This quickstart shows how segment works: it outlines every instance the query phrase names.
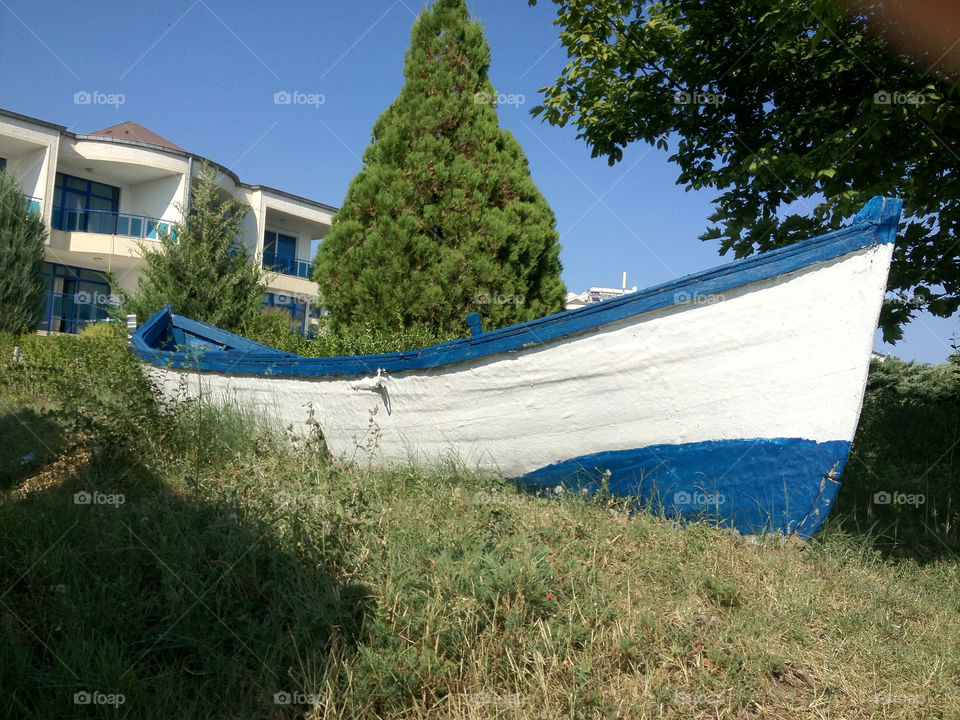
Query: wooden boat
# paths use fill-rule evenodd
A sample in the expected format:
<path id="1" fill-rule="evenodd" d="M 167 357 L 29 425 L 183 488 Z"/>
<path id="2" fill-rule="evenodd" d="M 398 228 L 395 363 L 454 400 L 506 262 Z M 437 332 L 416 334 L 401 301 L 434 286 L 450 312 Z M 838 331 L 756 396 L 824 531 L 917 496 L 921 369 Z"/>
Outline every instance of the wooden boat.
<path id="1" fill-rule="evenodd" d="M 306 358 L 282 352 L 164 310 L 151 317 L 132 337 L 133 350 L 170 393 L 180 386 L 220 403 L 249 404 L 306 433 L 309 407 L 332 453 L 379 464 L 433 465 L 454 459 L 469 468 L 495 471 L 529 489 L 608 490 L 615 495 L 636 497 L 649 508 L 682 518 L 707 517 L 746 533 L 774 531 L 808 537 L 820 528 L 834 502 L 857 424 L 902 201 L 877 196 L 843 229 L 630 294 L 503 329 L 481 332 L 477 316 L 468 317 L 473 336 L 417 350 L 359 357 Z"/>

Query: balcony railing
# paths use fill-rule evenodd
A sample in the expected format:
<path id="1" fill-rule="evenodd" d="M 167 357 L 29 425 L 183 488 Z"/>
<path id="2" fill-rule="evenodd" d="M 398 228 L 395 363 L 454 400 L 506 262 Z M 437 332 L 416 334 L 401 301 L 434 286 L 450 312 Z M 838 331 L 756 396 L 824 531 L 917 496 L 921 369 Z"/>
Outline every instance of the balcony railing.
<path id="1" fill-rule="evenodd" d="M 28 209 L 29 213 L 39 215 L 40 213 L 40 199 L 32 196 L 24 195 L 25 198 L 28 202 Z"/>
<path id="2" fill-rule="evenodd" d="M 264 251 L 263 256 L 263 268 L 284 274 L 307 279 L 311 279 L 312 275 L 312 265 L 310 262 L 286 255 L 282 255 L 269 251 Z"/>
<path id="3" fill-rule="evenodd" d="M 141 215 L 108 211 L 90 210 L 69 210 L 55 207 L 52 217 L 52 225 L 54 229 L 71 232 L 84 232 L 128 236 L 142 239 L 159 240 L 158 233 L 169 232 L 173 235 L 172 223 Z"/>

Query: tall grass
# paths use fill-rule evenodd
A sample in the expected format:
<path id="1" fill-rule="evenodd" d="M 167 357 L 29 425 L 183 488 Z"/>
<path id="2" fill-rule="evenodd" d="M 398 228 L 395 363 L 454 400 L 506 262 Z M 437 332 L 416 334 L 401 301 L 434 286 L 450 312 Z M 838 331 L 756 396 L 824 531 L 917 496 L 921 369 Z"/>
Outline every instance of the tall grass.
<path id="1" fill-rule="evenodd" d="M 614 499 L 527 496 L 496 478 L 452 468 L 361 471 L 345 460 L 325 457 L 319 438 L 290 438 L 241 409 L 216 410 L 192 404 L 167 407 L 125 373 L 136 367 L 119 337 L 19 339 L 23 362 L 18 371 L 6 364 L 12 338 L 0 338 L 2 460 L 11 461 L 0 516 L 0 716 L 43 718 L 861 718 L 952 718 L 960 707 L 958 571 L 954 556 L 894 559 L 867 536 L 836 526 L 808 544 L 764 537 L 755 543 L 699 523 L 682 527 L 647 514 L 633 514 Z M 107 372 L 102 384 L 62 387 L 47 370 L 62 362 L 78 374 Z M 19 464 L 27 448 L 42 450 L 33 461 Z M 136 424 L 124 420 L 127 412 L 144 413 Z"/>

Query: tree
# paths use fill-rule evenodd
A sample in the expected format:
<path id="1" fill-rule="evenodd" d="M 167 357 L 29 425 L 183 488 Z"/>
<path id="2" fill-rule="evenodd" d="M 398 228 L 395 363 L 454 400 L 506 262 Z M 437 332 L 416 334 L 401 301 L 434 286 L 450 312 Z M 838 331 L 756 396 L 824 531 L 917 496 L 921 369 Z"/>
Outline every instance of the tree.
<path id="1" fill-rule="evenodd" d="M 417 325 L 441 334 L 465 331 L 464 313 L 478 311 L 490 329 L 563 310 L 565 296 L 554 215 L 532 181 L 525 156 L 513 134 L 499 128 L 495 107 L 497 95 L 487 75 L 490 55 L 480 24 L 469 19 L 465 0 L 438 0 L 415 20 L 404 66 L 405 84 L 397 98 L 375 123 L 363 167 L 355 178 L 314 263 L 314 275 L 336 328 L 353 326 L 389 331 Z"/>
<path id="2" fill-rule="evenodd" d="M 960 307 L 960 174 L 960 94 L 937 54 L 929 51 L 907 56 L 893 47 L 920 47 L 910 32 L 888 20 L 882 4 L 860 1 L 850 12 L 827 0 L 741 0 L 735 3 L 705 3 L 700 0 L 663 0 L 654 4 L 636 0 L 556 0 L 561 40 L 572 59 L 553 86 L 543 88 L 544 104 L 532 111 L 551 123 L 575 125 L 596 156 L 606 156 L 611 164 L 621 160 L 625 146 L 638 140 L 665 149 L 676 141 L 670 160 L 679 167 L 678 183 L 689 189 L 711 188 L 719 192 L 704 240 L 721 239 L 721 252 L 741 257 L 842 226 L 873 194 L 903 197 L 905 216 L 898 239 L 888 285 L 899 298 L 885 304 L 880 323 L 889 342 L 902 338 L 902 326 L 921 308 L 947 318 Z"/>
<path id="3" fill-rule="evenodd" d="M 247 254 L 243 245 L 241 223 L 250 208 L 237 200 L 224 196 L 215 181 L 215 171 L 205 165 L 192 182 L 190 208 L 179 208 L 184 218 L 182 222 L 174 224 L 173 232 L 158 231 L 160 247 L 156 250 L 141 243 L 140 248 L 146 263 L 138 280 L 138 288 L 133 296 L 117 287 L 125 313 L 135 313 L 141 319 L 148 317 L 169 302 L 175 312 L 235 332 L 241 332 L 255 320 L 263 308 L 264 292 L 262 282 L 266 273 Z"/>
<path id="4" fill-rule="evenodd" d="M 16 334 L 35 330 L 41 318 L 46 287 L 45 279 L 42 270 L 44 247 L 47 231 L 40 215 L 30 211 L 28 201 L 13 175 L 5 172 L 0 172 L 0 330 Z"/>

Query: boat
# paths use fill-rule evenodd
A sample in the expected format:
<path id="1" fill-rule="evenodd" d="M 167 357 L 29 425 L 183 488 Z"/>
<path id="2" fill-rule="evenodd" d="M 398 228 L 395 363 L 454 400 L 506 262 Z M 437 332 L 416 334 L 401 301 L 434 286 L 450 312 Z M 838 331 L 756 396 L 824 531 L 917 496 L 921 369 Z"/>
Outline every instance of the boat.
<path id="1" fill-rule="evenodd" d="M 149 318 L 131 337 L 132 350 L 165 393 L 203 396 L 213 403 L 253 406 L 284 426 L 306 434 L 317 424 L 332 454 L 376 466 L 434 466 L 452 461 L 468 469 L 494 472 L 534 492 L 608 493 L 638 500 L 636 504 L 681 520 L 703 519 L 749 534 L 776 532 L 808 539 L 820 529 L 834 503 L 859 418 L 873 344 L 902 206 L 899 199 L 875 197 L 844 228 L 642 290 L 513 326 L 484 332 L 476 314 L 468 314 L 469 337 L 410 351 L 364 356 L 307 358 L 280 351 L 164 309 Z"/>

